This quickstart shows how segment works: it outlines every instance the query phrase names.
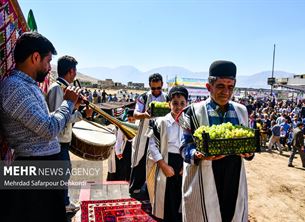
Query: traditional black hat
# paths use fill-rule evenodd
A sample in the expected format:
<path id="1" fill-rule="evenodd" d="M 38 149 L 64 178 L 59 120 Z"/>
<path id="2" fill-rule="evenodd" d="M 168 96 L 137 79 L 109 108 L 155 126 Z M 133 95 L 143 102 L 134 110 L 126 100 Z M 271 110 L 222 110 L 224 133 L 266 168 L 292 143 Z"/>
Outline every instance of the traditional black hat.
<path id="1" fill-rule="evenodd" d="M 183 95 L 187 101 L 188 99 L 188 91 L 185 87 L 181 86 L 175 86 L 171 88 L 169 92 L 169 96 L 170 100 L 172 99 L 173 95 L 178 94 Z"/>
<path id="2" fill-rule="evenodd" d="M 236 66 L 233 62 L 229 61 L 219 60 L 218 61 L 214 61 L 211 65 L 209 69 L 209 76 L 220 77 L 224 77 L 231 78 L 235 79 L 236 75 Z"/>

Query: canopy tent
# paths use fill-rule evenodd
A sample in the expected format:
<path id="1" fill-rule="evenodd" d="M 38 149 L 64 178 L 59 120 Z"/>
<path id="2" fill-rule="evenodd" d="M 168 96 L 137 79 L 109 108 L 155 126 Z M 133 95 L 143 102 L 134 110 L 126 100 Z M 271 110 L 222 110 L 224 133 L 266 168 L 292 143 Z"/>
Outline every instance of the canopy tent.
<path id="1" fill-rule="evenodd" d="M 188 78 L 187 78 L 176 76 L 176 77 L 167 81 L 168 86 L 169 90 L 174 86 L 183 86 L 188 90 L 189 94 L 191 97 L 204 96 L 208 96 L 209 94 L 207 89 L 206 88 L 207 79 Z"/>
<path id="2" fill-rule="evenodd" d="M 133 107 L 135 106 L 135 102 L 111 102 L 109 103 L 101 103 L 99 104 L 100 108 L 104 110 L 107 109 L 114 109 L 128 107 Z"/>
<path id="3" fill-rule="evenodd" d="M 278 84 L 275 86 L 280 87 L 281 87 L 297 91 L 304 93 L 305 93 L 305 85 L 286 85 Z"/>
<path id="4" fill-rule="evenodd" d="M 171 87 L 175 85 L 182 85 L 186 87 L 196 87 L 205 88 L 207 81 L 207 79 L 188 78 L 187 78 L 176 76 L 175 78 L 168 80 L 167 84 Z"/>

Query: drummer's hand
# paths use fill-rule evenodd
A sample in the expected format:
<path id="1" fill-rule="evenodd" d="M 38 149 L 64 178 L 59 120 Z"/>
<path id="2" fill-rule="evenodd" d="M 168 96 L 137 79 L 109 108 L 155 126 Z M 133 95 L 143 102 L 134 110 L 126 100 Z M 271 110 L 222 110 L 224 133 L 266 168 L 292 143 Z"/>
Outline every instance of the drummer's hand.
<path id="1" fill-rule="evenodd" d="M 250 157 L 254 155 L 254 153 L 245 153 L 243 154 L 239 154 L 241 157 L 246 158 Z"/>
<path id="2" fill-rule="evenodd" d="M 165 175 L 167 177 L 171 177 L 175 175 L 174 169 L 170 166 L 163 160 L 160 160 L 156 163 L 158 163 L 158 165 L 161 169 Z"/>
<path id="3" fill-rule="evenodd" d="M 73 102 L 74 104 L 75 105 L 78 100 L 79 96 L 79 94 L 81 90 L 79 87 L 75 88 L 74 86 L 69 86 L 65 89 L 64 94 L 64 100 L 69 100 Z"/>
<path id="4" fill-rule="evenodd" d="M 87 107 L 84 109 L 85 115 L 86 113 L 86 118 L 88 118 L 92 117 L 93 111 L 93 109 L 89 107 Z"/>

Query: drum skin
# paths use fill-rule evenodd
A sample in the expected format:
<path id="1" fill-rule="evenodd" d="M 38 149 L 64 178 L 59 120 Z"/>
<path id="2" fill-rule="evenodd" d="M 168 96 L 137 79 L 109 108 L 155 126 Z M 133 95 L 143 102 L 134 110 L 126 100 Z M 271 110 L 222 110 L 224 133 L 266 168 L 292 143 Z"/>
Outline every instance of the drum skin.
<path id="1" fill-rule="evenodd" d="M 72 153 L 81 158 L 88 160 L 93 160 L 98 161 L 107 159 L 110 156 L 112 148 L 116 141 L 116 137 L 112 130 L 112 129 L 94 122 L 84 121 L 82 121 L 75 123 L 72 129 L 72 138 L 70 150 Z"/>

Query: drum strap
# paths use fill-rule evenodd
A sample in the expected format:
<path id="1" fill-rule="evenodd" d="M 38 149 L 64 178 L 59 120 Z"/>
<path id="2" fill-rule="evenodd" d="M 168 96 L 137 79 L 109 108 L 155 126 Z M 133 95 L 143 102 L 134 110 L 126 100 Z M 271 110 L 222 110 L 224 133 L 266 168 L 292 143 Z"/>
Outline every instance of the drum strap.
<path id="1" fill-rule="evenodd" d="M 66 82 L 61 78 L 60 77 L 56 79 L 57 84 L 61 85 L 59 86 L 65 85 L 66 87 L 70 86 L 66 83 L 68 82 Z"/>

